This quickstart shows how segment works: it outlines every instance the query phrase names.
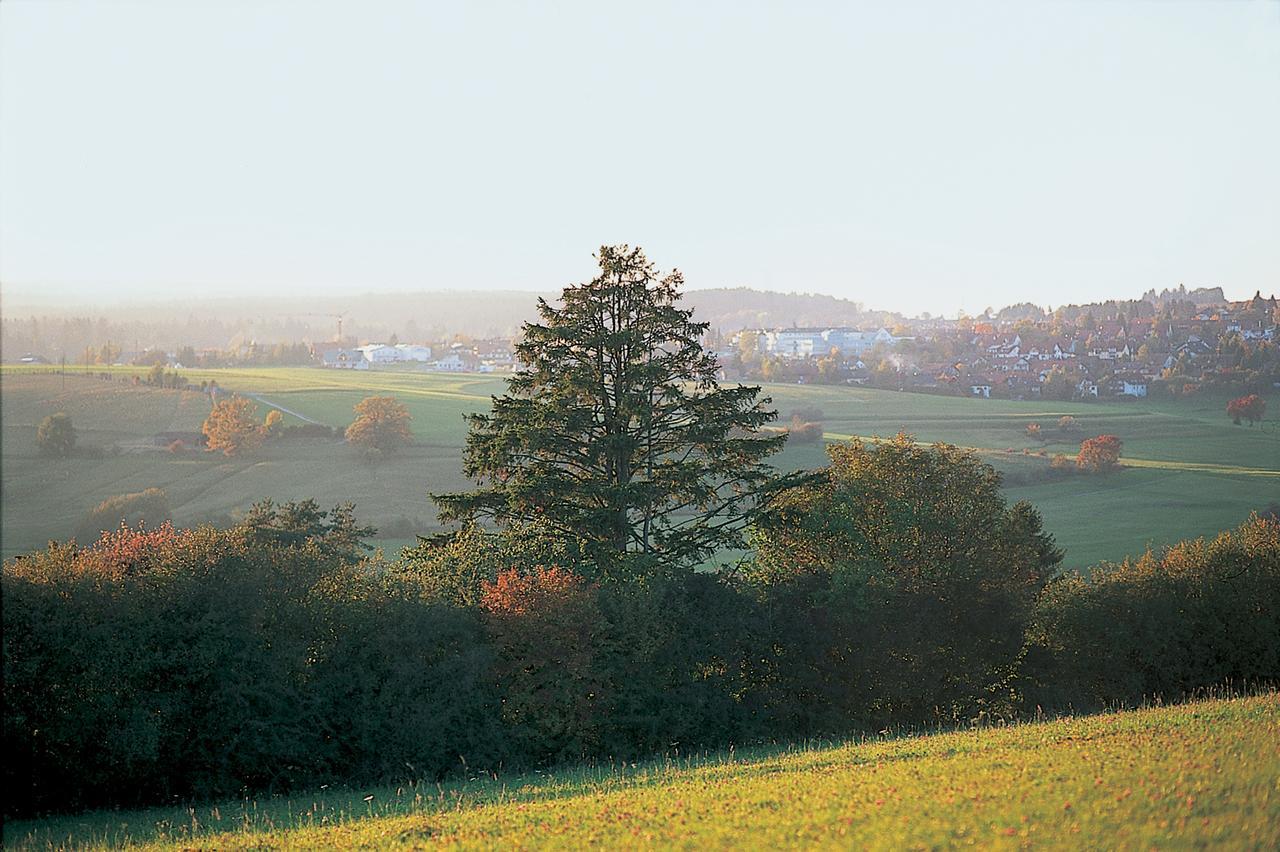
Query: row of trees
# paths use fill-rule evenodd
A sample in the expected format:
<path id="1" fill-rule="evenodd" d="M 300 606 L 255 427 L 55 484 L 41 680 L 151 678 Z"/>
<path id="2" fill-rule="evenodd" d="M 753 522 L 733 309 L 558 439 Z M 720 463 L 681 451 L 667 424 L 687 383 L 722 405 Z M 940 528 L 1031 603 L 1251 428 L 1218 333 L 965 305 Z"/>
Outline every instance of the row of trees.
<path id="1" fill-rule="evenodd" d="M 225 456 L 237 456 L 257 450 L 266 439 L 282 434 L 284 417 L 279 410 L 271 409 L 261 424 L 257 420 L 257 408 L 251 400 L 236 394 L 216 402 L 202 426 L 209 451 L 221 451 Z M 391 453 L 412 443 L 411 417 L 404 405 L 391 396 L 371 396 L 355 405 L 355 419 L 345 432 L 346 441 L 372 454 Z"/>
<path id="2" fill-rule="evenodd" d="M 886 727 L 1012 718 L 1038 707 L 1051 711 L 1083 710 L 1156 696 L 1172 699 L 1212 685 L 1280 684 L 1280 524 L 1259 518 L 1213 541 L 1197 541 L 1102 570 L 1091 580 L 1054 576 L 1060 555 L 1031 506 L 1004 504 L 993 470 L 957 447 L 922 447 L 901 437 L 884 444 L 835 446 L 831 466 L 777 502 L 753 533 L 757 554 L 730 572 L 664 571 L 637 576 L 602 570 L 591 542 L 566 538 L 541 525 L 513 526 L 498 535 L 467 526 L 444 543 L 424 543 L 393 563 L 365 556 L 363 529 L 348 506 L 324 513 L 313 504 L 259 505 L 232 527 L 118 529 L 85 548 L 59 543 L 4 566 L 4 778 L 7 814 L 276 792 L 323 784 L 396 782 L 592 758 L 630 759 L 662 751 L 846 734 Z"/>

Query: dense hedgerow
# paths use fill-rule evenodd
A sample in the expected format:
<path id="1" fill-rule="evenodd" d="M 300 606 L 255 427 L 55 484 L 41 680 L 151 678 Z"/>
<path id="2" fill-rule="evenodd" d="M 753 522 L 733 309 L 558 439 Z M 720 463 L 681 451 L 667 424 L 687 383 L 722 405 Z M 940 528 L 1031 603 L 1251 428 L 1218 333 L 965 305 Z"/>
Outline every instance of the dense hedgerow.
<path id="1" fill-rule="evenodd" d="M 367 557 L 351 508 L 261 504 L 228 530 L 120 529 L 86 548 L 58 544 L 6 564 L 3 575 L 5 809 L 9 814 L 278 792 L 304 786 L 439 778 L 454 773 L 852 732 L 894 724 L 935 723 L 1184 695 L 1213 685 L 1280 684 L 1280 525 L 1260 517 L 1211 541 L 1194 541 L 1081 577 L 1046 578 L 1058 555 L 1029 506 L 1005 506 L 990 469 L 951 448 L 919 448 L 902 439 L 873 451 L 857 446 L 838 453 L 824 477 L 787 499 L 760 526 L 754 562 L 731 574 L 636 570 L 615 582 L 592 569 L 583 549 L 528 528 L 498 536 L 471 527 L 446 542 L 424 543 L 393 564 Z"/>
<path id="2" fill-rule="evenodd" d="M 417 590 L 358 563 L 349 514 L 320 512 L 311 504 L 258 508 L 243 525 L 227 530 L 120 532 L 87 549 L 58 544 L 4 566 L 4 771 L 7 811 L 21 812 L 231 795 L 247 790 L 274 791 L 333 780 L 432 776 L 454 769 L 462 754 L 499 759 L 498 697 L 489 678 L 490 663 L 478 613 L 422 600 Z"/>
<path id="3" fill-rule="evenodd" d="M 1178 697 L 1224 683 L 1242 687 L 1280 684 L 1280 526 L 1274 518 L 1254 517 L 1236 530 L 1224 532 L 1214 538 L 1190 540 L 1134 560 L 1099 566 L 1087 577 L 1066 574 L 1049 585 L 1039 599 L 1028 642 L 1024 671 L 1031 703 L 1056 710 L 1089 710 L 1112 704 L 1132 704 L 1151 697 Z"/>

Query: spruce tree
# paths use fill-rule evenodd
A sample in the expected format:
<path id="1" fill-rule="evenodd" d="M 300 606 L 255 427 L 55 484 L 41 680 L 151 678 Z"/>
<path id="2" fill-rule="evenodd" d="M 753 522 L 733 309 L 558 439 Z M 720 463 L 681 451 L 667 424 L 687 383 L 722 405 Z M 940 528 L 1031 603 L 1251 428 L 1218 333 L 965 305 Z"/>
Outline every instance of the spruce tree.
<path id="1" fill-rule="evenodd" d="M 722 548 L 742 546 L 742 531 L 777 493 L 797 479 L 780 475 L 764 460 L 782 447 L 786 434 L 762 434 L 760 430 L 777 416 L 755 386 L 721 386 L 715 357 L 699 344 L 708 326 L 678 306 L 683 278 L 677 270 L 662 276 L 638 247 L 602 246 L 598 255 L 599 275 L 591 281 L 565 288 L 558 306 L 539 299 L 540 322 L 526 324 L 516 350 L 520 364 L 503 395 L 494 397 L 490 413 L 470 415 L 463 471 L 479 484 L 475 491 L 434 496 L 443 521 L 491 520 L 501 526 L 541 530 L 578 540 L 600 574 L 691 566 Z"/>

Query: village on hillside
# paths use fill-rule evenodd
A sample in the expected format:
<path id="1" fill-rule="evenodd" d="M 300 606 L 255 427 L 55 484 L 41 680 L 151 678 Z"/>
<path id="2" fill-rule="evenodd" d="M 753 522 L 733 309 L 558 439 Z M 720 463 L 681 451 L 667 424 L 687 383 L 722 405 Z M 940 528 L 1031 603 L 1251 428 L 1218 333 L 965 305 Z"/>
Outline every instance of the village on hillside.
<path id="1" fill-rule="evenodd" d="M 722 380 L 848 385 L 983 398 L 1081 400 L 1193 395 L 1204 389 L 1257 392 L 1280 386 L 1279 307 L 1275 295 L 1231 302 L 1216 289 L 1151 291 L 1139 300 L 1065 306 L 1051 311 L 1026 303 L 955 319 L 867 314 L 874 319 L 890 319 L 893 326 L 820 326 L 729 329 L 709 327 L 704 344 L 719 357 Z M 461 373 L 508 373 L 518 366 L 515 338 L 505 337 L 473 338 L 459 333 L 442 339 L 402 342 L 394 334 L 382 340 L 364 340 L 340 332 L 333 340 L 262 343 L 242 338 L 223 348 L 139 346 L 131 352 L 108 340 L 86 346 L 74 363 L 82 365 L 128 365 L 170 369 L 257 366 L 305 366 L 344 370 L 400 370 Z M 5 346 L 5 352 L 20 352 L 17 363 L 50 364 L 60 361 L 44 353 Z M 19 329 L 6 323 L 6 335 Z"/>
<path id="2" fill-rule="evenodd" d="M 972 318 L 905 320 L 894 329 L 803 328 L 742 330 L 718 342 L 717 351 L 728 377 L 800 383 L 840 383 L 986 398 L 1053 399 L 1143 398 L 1158 391 L 1173 396 L 1194 394 L 1204 387 L 1257 390 L 1280 385 L 1280 348 L 1276 345 L 1280 310 L 1276 298 L 1257 295 L 1250 300 L 1200 307 L 1189 301 L 1170 300 L 1159 306 L 1147 300 L 1061 309 L 1050 314 L 1028 304 Z"/>

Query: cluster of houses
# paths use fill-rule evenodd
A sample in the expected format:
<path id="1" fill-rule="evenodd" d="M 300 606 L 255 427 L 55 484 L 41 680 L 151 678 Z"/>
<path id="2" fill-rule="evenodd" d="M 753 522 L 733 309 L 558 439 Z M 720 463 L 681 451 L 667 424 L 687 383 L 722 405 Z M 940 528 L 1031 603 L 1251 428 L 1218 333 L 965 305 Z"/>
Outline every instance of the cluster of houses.
<path id="1" fill-rule="evenodd" d="M 1137 348 L 1123 341 L 1108 343 L 1104 348 L 1086 349 L 1079 338 L 1065 337 L 1039 345 L 1024 345 L 1021 335 L 1015 333 L 1010 337 L 998 335 L 975 335 L 970 342 L 976 355 L 944 364 L 935 364 L 911 371 L 917 388 L 953 386 L 966 387 L 968 395 L 990 399 L 993 393 L 1012 398 L 1032 398 L 1040 396 L 1043 388 L 1056 374 L 1071 383 L 1071 395 L 1078 398 L 1097 398 L 1101 396 L 1147 397 L 1150 382 L 1160 377 L 1163 367 L 1157 362 L 1136 362 L 1133 353 Z"/>
<path id="2" fill-rule="evenodd" d="M 427 370 L 445 372 L 476 372 L 485 373 L 509 371 L 514 363 L 514 352 L 510 341 L 498 339 L 469 344 L 451 343 L 440 353 L 428 345 L 398 343 L 394 344 L 374 343 L 349 348 L 337 347 L 317 350 L 316 355 L 321 366 L 326 368 L 363 370 L 400 364 L 416 364 Z"/>
<path id="3" fill-rule="evenodd" d="M 1154 382 L 1191 383 L 1224 371 L 1259 368 L 1239 363 L 1239 345 L 1270 352 L 1268 370 L 1280 378 L 1274 347 L 1258 345 L 1280 342 L 1277 332 L 1280 310 L 1275 299 L 1257 296 L 1253 299 L 1184 312 L 1175 319 L 1168 312 L 1130 320 L 1117 310 L 1101 322 L 1061 322 L 1048 315 L 1037 320 L 997 321 L 985 316 L 976 320 L 903 320 L 909 335 L 841 328 L 799 328 L 741 331 L 721 358 L 726 363 L 733 354 L 755 353 L 761 360 L 742 357 L 744 374 L 754 378 L 781 376 L 794 381 L 823 380 L 814 370 L 816 359 L 838 356 L 841 380 L 854 384 L 881 383 L 901 389 L 1020 399 L 1043 397 L 1090 399 L 1105 397 L 1138 398 L 1149 396 Z"/>

